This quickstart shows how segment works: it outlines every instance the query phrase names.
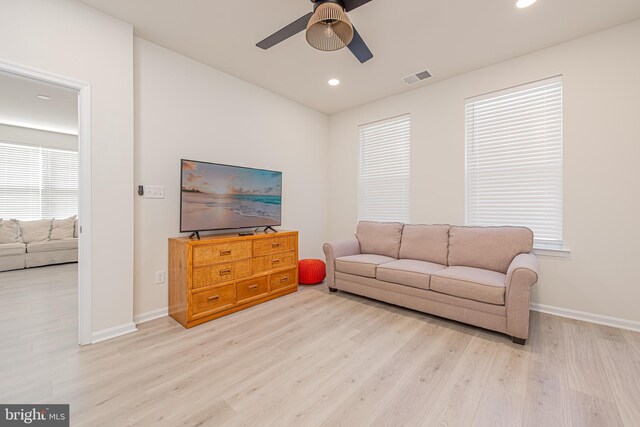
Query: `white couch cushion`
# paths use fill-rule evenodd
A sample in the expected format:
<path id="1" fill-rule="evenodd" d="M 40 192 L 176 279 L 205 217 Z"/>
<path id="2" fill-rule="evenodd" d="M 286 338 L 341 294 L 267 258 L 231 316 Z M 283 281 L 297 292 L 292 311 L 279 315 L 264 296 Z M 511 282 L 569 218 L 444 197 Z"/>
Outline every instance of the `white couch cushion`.
<path id="1" fill-rule="evenodd" d="M 417 288 L 428 290 L 430 286 L 430 280 L 431 274 L 446 267 L 445 265 L 437 264 L 429 262 L 409 259 L 403 259 L 395 261 L 389 262 L 378 266 L 376 276 L 378 280 L 405 285 Z"/>
<path id="2" fill-rule="evenodd" d="M 48 240 L 50 235 L 51 230 L 52 220 L 48 219 L 47 220 L 27 221 L 18 221 L 20 229 L 20 234 L 23 242 L 29 244 L 35 242 L 39 242 Z"/>
<path id="3" fill-rule="evenodd" d="M 0 219 L 0 244 L 16 243 L 20 242 L 20 231 L 17 220 L 10 220 Z"/>
<path id="4" fill-rule="evenodd" d="M 50 240 L 56 240 L 69 239 L 74 237 L 74 232 L 76 216 L 74 216 L 64 219 L 53 219 L 50 235 Z"/>
<path id="5" fill-rule="evenodd" d="M 25 254 L 25 243 L 6 243 L 4 244 L 0 244 L 0 256 L 21 255 Z"/>
<path id="6" fill-rule="evenodd" d="M 336 271 L 344 273 L 367 277 L 376 278 L 376 269 L 378 265 L 397 260 L 394 258 L 380 255 L 370 254 L 362 254 L 360 255 L 356 255 L 340 257 L 335 259 L 336 267 Z"/>
<path id="7" fill-rule="evenodd" d="M 72 238 L 71 239 L 53 240 L 38 242 L 31 243 L 27 245 L 27 252 L 32 253 L 45 252 L 63 250 L 72 250 L 78 248 L 78 239 Z"/>

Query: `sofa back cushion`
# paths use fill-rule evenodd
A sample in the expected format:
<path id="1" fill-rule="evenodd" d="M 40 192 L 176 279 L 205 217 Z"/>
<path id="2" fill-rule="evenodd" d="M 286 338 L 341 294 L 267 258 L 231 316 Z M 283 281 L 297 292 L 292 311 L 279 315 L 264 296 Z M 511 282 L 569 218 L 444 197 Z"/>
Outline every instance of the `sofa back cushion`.
<path id="1" fill-rule="evenodd" d="M 486 269 L 506 274 L 509 266 L 514 258 L 521 253 L 530 253 L 533 247 L 533 233 L 530 229 L 523 227 L 460 227 L 452 226 L 449 232 L 449 243 L 448 266 L 462 266 Z"/>
<path id="2" fill-rule="evenodd" d="M 447 261 L 449 240 L 449 233 L 450 225 L 410 225 L 408 224 L 403 227 L 399 256 L 402 259 L 411 259 L 425 261 L 438 264 L 447 265 Z"/>
<path id="3" fill-rule="evenodd" d="M 37 242 L 49 240 L 52 223 L 51 218 L 46 220 L 26 221 L 18 221 L 20 229 L 20 234 L 23 242 L 27 244 Z"/>
<path id="4" fill-rule="evenodd" d="M 58 240 L 74 238 L 75 223 L 76 217 L 75 215 L 65 219 L 53 219 L 52 224 L 50 235 L 50 240 Z"/>
<path id="5" fill-rule="evenodd" d="M 403 226 L 402 223 L 364 221 L 363 221 L 358 224 L 357 228 L 356 235 L 360 244 L 360 250 L 362 254 L 374 254 L 392 257 L 398 259 Z"/>
<path id="6" fill-rule="evenodd" d="M 15 243 L 20 242 L 20 232 L 18 224 L 16 220 L 10 220 L 0 219 L 0 244 Z"/>

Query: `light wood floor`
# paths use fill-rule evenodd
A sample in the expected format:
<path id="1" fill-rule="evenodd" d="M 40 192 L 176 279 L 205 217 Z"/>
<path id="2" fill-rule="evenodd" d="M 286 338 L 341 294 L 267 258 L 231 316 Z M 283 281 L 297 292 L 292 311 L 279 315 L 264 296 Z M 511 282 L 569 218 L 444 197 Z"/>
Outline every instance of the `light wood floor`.
<path id="1" fill-rule="evenodd" d="M 275 426 L 444 425 L 541 426 L 640 425 L 640 334 L 532 312 L 532 335 L 525 347 L 512 344 L 505 336 L 343 293 L 329 294 L 324 286 L 304 288 L 299 292 L 186 331 L 168 317 L 140 325 L 137 333 L 83 348 L 76 346 L 76 269 L 75 264 L 0 274 L 0 403 L 70 403 L 72 426 L 199 426 Z"/>

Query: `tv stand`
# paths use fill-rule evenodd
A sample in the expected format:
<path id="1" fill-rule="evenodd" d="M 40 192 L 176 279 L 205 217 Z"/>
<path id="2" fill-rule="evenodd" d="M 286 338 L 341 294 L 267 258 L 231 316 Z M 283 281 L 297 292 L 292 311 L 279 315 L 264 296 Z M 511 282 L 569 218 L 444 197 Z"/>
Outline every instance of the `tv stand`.
<path id="1" fill-rule="evenodd" d="M 238 237 L 237 233 L 224 235 L 203 236 L 202 240 L 189 239 L 185 236 L 169 239 L 168 307 L 169 315 L 187 329 L 197 325 L 297 291 L 298 287 L 298 232 L 281 230 L 277 236 L 262 233 L 252 236 Z"/>
<path id="2" fill-rule="evenodd" d="M 189 237 L 189 239 L 193 239 L 195 236 L 196 240 L 200 240 L 200 235 L 198 231 L 196 231 L 192 233 Z"/>
<path id="3" fill-rule="evenodd" d="M 278 233 L 278 231 L 274 228 L 272 226 L 269 226 L 265 227 L 264 232 L 266 233 L 270 228 L 274 233 Z"/>

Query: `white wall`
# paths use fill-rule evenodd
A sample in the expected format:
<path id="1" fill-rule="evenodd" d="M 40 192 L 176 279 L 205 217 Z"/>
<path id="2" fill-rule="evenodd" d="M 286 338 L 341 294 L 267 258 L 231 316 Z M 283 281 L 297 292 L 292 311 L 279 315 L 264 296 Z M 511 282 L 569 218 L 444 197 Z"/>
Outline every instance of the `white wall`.
<path id="1" fill-rule="evenodd" d="M 74 151 L 78 149 L 78 139 L 77 135 L 73 135 L 15 126 L 0 124 L 0 141 L 12 142 L 25 144 L 38 145 Z"/>
<path id="2" fill-rule="evenodd" d="M 283 229 L 299 229 L 300 257 L 322 257 L 321 247 L 326 235 L 326 201 L 328 117 L 320 113 L 139 38 L 134 38 L 135 66 L 135 184 L 165 186 L 165 199 L 157 200 L 137 197 L 135 204 L 135 314 L 139 315 L 167 307 L 167 284 L 155 285 L 155 271 L 167 271 L 167 238 L 179 235 L 179 211 L 180 159 L 184 158 L 283 171 Z"/>
<path id="3" fill-rule="evenodd" d="M 640 111 L 637 106 L 640 95 L 640 20 L 628 24 L 508 61 L 410 92 L 369 104 L 332 116 L 330 122 L 329 193 L 328 234 L 331 239 L 353 235 L 357 218 L 358 125 L 406 113 L 412 115 L 412 222 L 462 224 L 464 220 L 464 99 L 470 97 L 561 74 L 564 80 L 564 173 L 565 187 L 564 210 L 566 246 L 572 251 L 569 259 L 540 257 L 541 277 L 533 292 L 533 300 L 539 303 L 640 322 L 640 290 L 637 267 L 640 256 L 640 229 L 637 225 L 640 214 L 639 186 L 640 182 Z"/>
<path id="4" fill-rule="evenodd" d="M 0 61 L 6 61 L 88 83 L 92 85 L 92 234 L 92 332 L 96 332 L 132 322 L 133 306 L 133 57 L 132 27 L 95 10 L 69 0 L 0 0 Z"/>

